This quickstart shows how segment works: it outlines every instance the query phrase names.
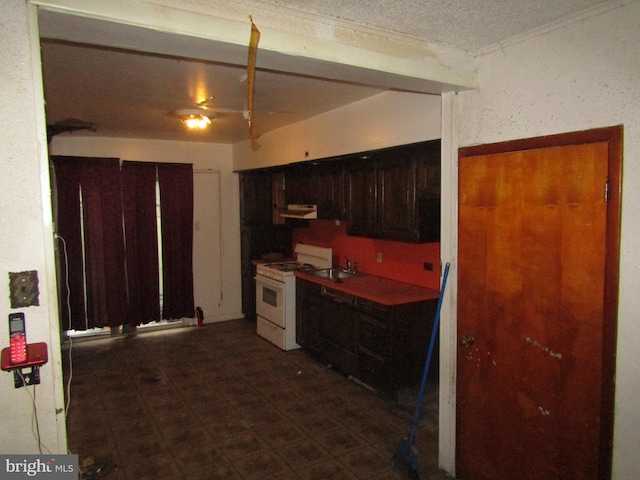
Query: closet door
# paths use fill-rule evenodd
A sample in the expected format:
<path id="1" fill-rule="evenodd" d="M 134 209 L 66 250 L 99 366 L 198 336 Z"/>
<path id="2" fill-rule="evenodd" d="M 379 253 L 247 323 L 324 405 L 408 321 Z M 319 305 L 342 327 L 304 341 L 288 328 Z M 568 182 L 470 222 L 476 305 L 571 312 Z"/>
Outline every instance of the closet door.
<path id="1" fill-rule="evenodd" d="M 203 309 L 205 316 L 210 319 L 222 310 L 223 297 L 222 292 L 222 234 L 221 221 L 223 209 L 221 191 L 221 172 L 206 170 L 194 170 L 194 235 L 193 240 L 194 272 L 194 296 L 195 304 Z M 224 300 L 232 301 L 231 297 Z"/>

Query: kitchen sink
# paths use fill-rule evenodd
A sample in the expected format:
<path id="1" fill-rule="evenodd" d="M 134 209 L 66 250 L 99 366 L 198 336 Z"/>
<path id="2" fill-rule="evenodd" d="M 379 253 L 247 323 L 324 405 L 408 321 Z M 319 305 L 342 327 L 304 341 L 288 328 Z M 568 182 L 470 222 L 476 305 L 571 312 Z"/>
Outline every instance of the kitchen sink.
<path id="1" fill-rule="evenodd" d="M 307 272 L 314 276 L 323 279 L 332 280 L 336 281 L 345 279 L 352 278 L 358 275 L 357 273 L 354 273 L 341 268 L 332 268 L 326 269 L 315 270 Z"/>

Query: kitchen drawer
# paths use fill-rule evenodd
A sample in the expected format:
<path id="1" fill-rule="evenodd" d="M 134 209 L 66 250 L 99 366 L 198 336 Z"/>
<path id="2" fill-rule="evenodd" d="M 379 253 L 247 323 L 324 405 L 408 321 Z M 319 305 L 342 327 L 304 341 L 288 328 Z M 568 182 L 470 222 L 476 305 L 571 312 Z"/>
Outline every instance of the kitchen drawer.
<path id="1" fill-rule="evenodd" d="M 359 311 L 366 314 L 371 317 L 375 318 L 379 322 L 386 323 L 389 315 L 390 309 L 388 306 L 359 297 L 358 296 L 356 305 L 358 310 Z"/>
<path id="2" fill-rule="evenodd" d="M 390 333 L 388 325 L 366 316 L 361 315 L 359 319 L 359 326 L 358 339 L 360 349 L 364 348 L 376 354 L 386 358 L 390 355 Z"/>
<path id="3" fill-rule="evenodd" d="M 285 330 L 282 328 L 270 322 L 259 316 L 257 316 L 257 334 L 262 337 L 266 339 L 280 348 L 284 350 L 286 345 Z"/>
<path id="4" fill-rule="evenodd" d="M 358 317 L 354 311 L 346 305 L 333 299 L 325 302 L 321 330 L 322 339 L 329 342 L 349 352 L 356 354 L 358 346 L 357 329 Z M 329 297 L 323 296 L 324 300 Z"/>
<path id="5" fill-rule="evenodd" d="M 342 373 L 346 375 L 357 375 L 359 364 L 358 356 L 356 354 L 347 351 L 337 345 L 330 342 L 326 342 L 324 353 L 325 360 Z"/>
<path id="6" fill-rule="evenodd" d="M 389 372 L 388 363 L 385 359 L 363 348 L 359 351 L 358 360 L 359 358 L 358 378 L 366 384 L 376 387 L 382 388 L 384 390 L 388 383 Z"/>

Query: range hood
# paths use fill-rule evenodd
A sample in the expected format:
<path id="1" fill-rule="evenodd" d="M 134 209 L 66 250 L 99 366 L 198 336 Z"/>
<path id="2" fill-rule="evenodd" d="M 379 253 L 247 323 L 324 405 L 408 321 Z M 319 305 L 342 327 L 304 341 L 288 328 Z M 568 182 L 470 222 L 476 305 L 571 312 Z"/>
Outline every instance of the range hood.
<path id="1" fill-rule="evenodd" d="M 308 219 L 317 219 L 317 205 L 309 204 L 291 204 L 286 206 L 285 212 L 280 213 L 280 216 L 285 218 Z"/>

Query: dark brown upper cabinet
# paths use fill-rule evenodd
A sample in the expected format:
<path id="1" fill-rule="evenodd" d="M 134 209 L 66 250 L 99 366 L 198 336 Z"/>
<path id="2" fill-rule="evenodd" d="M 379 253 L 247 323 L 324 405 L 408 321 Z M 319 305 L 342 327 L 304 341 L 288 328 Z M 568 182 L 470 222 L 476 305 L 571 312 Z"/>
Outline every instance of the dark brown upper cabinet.
<path id="1" fill-rule="evenodd" d="M 278 214 L 285 204 L 314 204 L 318 206 L 318 219 L 346 219 L 348 235 L 417 243 L 438 242 L 440 237 L 440 139 L 356 154 L 294 164 L 267 171 L 249 171 L 242 175 L 243 225 L 283 223 Z"/>
<path id="2" fill-rule="evenodd" d="M 304 164 L 287 167 L 285 177 L 286 204 L 318 204 L 318 219 L 343 219 L 347 216 L 344 199 L 345 191 L 344 168 L 335 161 L 321 161 L 319 162 L 305 162 Z"/>
<path id="3" fill-rule="evenodd" d="M 416 166 L 416 210 L 418 241 L 423 242 L 440 242 L 441 204 L 441 142 L 438 140 L 424 143 L 417 153 L 418 159 Z"/>
<path id="4" fill-rule="evenodd" d="M 376 169 L 377 163 L 375 159 L 369 156 L 364 158 L 350 161 L 346 168 L 347 172 L 347 215 L 348 225 L 347 230 L 349 235 L 369 237 L 376 237 L 376 232 L 377 201 L 376 196 L 377 191 L 376 184 Z"/>
<path id="5" fill-rule="evenodd" d="M 285 196 L 286 204 L 317 204 L 317 179 L 314 174 L 314 166 L 305 162 L 298 165 L 291 165 L 285 168 Z"/>
<path id="6" fill-rule="evenodd" d="M 325 164 L 316 165 L 317 194 L 318 218 L 323 219 L 345 219 L 347 214 L 346 210 L 345 195 L 345 167 L 337 162 L 329 162 Z"/>
<path id="7" fill-rule="evenodd" d="M 240 201 L 241 223 L 243 226 L 264 225 L 269 225 L 273 223 L 272 210 L 273 195 L 272 184 L 272 173 L 268 170 L 252 170 L 240 173 Z"/>
<path id="8" fill-rule="evenodd" d="M 351 161 L 347 167 L 348 211 L 348 235 L 361 236 L 408 242 L 436 242 L 440 240 L 440 140 L 384 149 L 376 152 L 371 157 Z"/>
<path id="9" fill-rule="evenodd" d="M 400 156 L 382 161 L 377 165 L 377 192 L 378 200 L 376 232 L 377 237 L 388 239 L 414 241 L 417 233 L 416 223 L 416 160 L 412 158 L 404 158 Z"/>

